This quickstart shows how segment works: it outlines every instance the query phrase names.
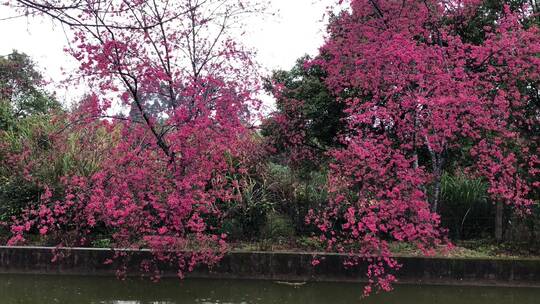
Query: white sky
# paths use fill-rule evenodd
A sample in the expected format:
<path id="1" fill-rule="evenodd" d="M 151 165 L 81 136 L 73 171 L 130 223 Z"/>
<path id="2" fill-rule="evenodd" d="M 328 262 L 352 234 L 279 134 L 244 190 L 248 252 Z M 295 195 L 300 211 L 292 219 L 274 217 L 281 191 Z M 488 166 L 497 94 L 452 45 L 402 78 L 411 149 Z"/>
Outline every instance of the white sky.
<path id="1" fill-rule="evenodd" d="M 268 71 L 275 69 L 288 69 L 292 67 L 297 59 L 306 53 L 312 55 L 316 54 L 318 47 L 322 44 L 325 27 L 323 17 L 328 6 L 335 3 L 335 0 L 271 0 L 271 11 L 278 12 L 277 16 L 258 19 L 249 22 L 247 35 L 244 42 L 246 46 L 255 48 L 258 52 L 257 59 L 264 69 Z M 61 27 L 44 18 L 17 18 L 6 20 L 0 20 L 0 55 L 7 55 L 14 49 L 30 55 L 38 65 L 45 76 L 55 81 L 63 79 L 62 69 L 71 70 L 76 67 L 75 61 L 62 50 L 68 41 Z M 60 100 L 81 95 L 58 88 L 57 95 Z M 16 15 L 10 9 L 0 4 L 0 18 Z M 270 105 L 272 102 L 267 96 L 264 102 Z"/>

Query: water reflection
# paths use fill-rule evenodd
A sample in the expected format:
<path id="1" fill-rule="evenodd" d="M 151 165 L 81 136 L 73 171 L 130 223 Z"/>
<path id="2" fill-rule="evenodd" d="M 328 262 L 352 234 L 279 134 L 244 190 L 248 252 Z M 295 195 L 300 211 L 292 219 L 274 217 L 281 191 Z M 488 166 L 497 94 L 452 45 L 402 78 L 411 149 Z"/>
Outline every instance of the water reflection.
<path id="1" fill-rule="evenodd" d="M 113 278 L 17 275 L 0 275 L 0 304 L 40 304 L 44 303 L 111 304 L 343 304 L 347 303 L 386 304 L 533 304 L 540 303 L 540 289 L 526 288 L 486 288 L 435 286 L 398 286 L 394 292 L 378 295 L 365 299 L 361 299 L 361 287 L 357 284 L 329 283 L 312 283 L 296 288 L 264 281 L 226 280 L 164 280 L 157 284 L 141 280 L 120 281 Z"/>
<path id="2" fill-rule="evenodd" d="M 102 301 L 98 303 L 103 304 L 175 304 L 174 302 L 164 301 L 149 301 L 143 302 L 139 301 L 127 300 L 128 301 L 122 300 L 113 300 L 111 301 Z"/>

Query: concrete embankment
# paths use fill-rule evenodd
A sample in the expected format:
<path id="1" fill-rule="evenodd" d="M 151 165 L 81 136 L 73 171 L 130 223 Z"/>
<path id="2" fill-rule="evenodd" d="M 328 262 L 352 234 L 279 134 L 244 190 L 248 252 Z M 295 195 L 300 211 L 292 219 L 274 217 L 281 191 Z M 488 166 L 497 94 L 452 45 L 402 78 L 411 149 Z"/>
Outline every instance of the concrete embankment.
<path id="1" fill-rule="evenodd" d="M 336 254 L 319 254 L 318 258 L 322 261 L 317 267 L 312 266 L 313 253 L 283 252 L 231 252 L 224 257 L 219 264 L 210 269 L 199 268 L 187 277 L 235 279 L 259 279 L 289 281 L 331 281 L 346 282 L 361 281 L 365 276 L 365 265 L 347 269 L 342 265 L 347 256 Z M 400 281 L 406 283 L 464 285 L 529 286 L 540 287 L 540 259 L 444 258 L 432 257 L 398 257 L 399 262 L 403 264 L 403 268 L 397 274 Z M 51 247 L 0 247 L 0 273 L 72 275 L 89 275 L 106 276 L 115 275 L 118 267 L 115 263 L 104 265 L 104 261 L 112 256 L 112 251 L 108 249 L 70 248 L 57 249 L 57 254 L 62 257 L 51 263 L 54 255 Z M 149 251 L 132 251 L 129 255 L 128 267 L 130 275 L 138 275 L 139 262 L 151 256 Z M 165 267 L 163 276 L 174 276 L 176 272 L 173 267 Z"/>

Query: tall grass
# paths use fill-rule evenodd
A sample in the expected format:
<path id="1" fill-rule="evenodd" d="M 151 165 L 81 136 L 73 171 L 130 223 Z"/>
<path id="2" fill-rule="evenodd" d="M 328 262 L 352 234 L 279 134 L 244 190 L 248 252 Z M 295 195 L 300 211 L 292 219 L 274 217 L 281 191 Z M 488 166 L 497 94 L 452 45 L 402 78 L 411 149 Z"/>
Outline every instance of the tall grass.
<path id="1" fill-rule="evenodd" d="M 443 226 L 449 229 L 450 237 L 460 239 L 474 237 L 481 237 L 490 234 L 493 220 L 492 207 L 488 199 L 488 185 L 486 181 L 478 178 L 472 178 L 461 172 L 453 174 L 444 173 L 441 180 L 441 219 Z"/>

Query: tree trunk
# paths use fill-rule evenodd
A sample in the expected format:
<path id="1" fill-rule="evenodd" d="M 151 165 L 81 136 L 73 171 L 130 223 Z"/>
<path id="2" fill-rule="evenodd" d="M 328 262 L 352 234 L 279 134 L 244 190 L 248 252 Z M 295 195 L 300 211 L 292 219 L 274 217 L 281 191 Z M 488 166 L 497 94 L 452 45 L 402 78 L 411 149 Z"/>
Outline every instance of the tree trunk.
<path id="1" fill-rule="evenodd" d="M 441 192 L 441 182 L 445 160 L 443 156 L 443 152 L 437 152 L 433 150 L 430 144 L 428 137 L 426 135 L 425 140 L 426 144 L 431 157 L 432 167 L 432 172 L 434 180 L 433 181 L 433 192 L 431 202 L 431 211 L 437 213 L 439 208 L 439 203 Z"/>
<path id="2" fill-rule="evenodd" d="M 502 201 L 498 201 L 496 204 L 495 225 L 495 239 L 497 243 L 501 243 L 503 239 L 503 220 L 504 206 Z"/>
<path id="3" fill-rule="evenodd" d="M 434 187 L 433 194 L 432 209 L 431 211 L 436 213 L 438 212 L 440 196 L 441 192 L 441 186 L 442 170 L 440 167 L 435 170 L 434 175 Z"/>

